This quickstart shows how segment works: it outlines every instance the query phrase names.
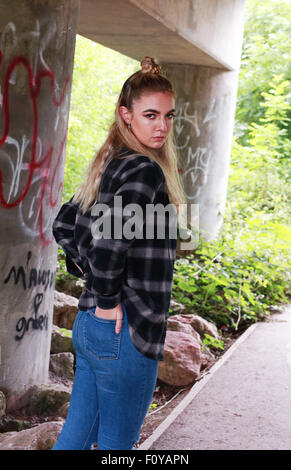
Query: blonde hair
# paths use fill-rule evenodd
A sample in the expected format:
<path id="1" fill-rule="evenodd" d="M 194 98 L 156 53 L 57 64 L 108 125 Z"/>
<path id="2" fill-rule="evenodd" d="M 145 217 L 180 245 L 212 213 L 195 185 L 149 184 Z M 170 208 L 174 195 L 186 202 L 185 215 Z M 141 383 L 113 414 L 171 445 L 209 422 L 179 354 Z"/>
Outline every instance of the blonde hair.
<path id="1" fill-rule="evenodd" d="M 89 165 L 86 172 L 84 181 L 73 196 L 73 202 L 77 203 L 84 214 L 98 199 L 99 188 L 103 171 L 110 160 L 114 158 L 118 158 L 118 148 L 123 145 L 136 152 L 147 156 L 159 164 L 165 176 L 166 186 L 170 202 L 179 210 L 179 204 L 186 203 L 186 197 L 180 180 L 180 176 L 178 170 L 178 158 L 173 140 L 173 128 L 160 149 L 151 149 L 145 146 L 139 141 L 128 127 L 124 120 L 119 113 L 120 106 L 125 106 L 132 112 L 133 101 L 139 99 L 144 93 L 151 92 L 166 92 L 171 93 L 175 98 L 175 93 L 170 82 L 166 77 L 162 75 L 161 67 L 151 58 L 146 56 L 141 62 L 141 69 L 130 76 L 125 82 L 120 93 L 115 110 L 115 120 L 111 126 L 107 138 Z"/>

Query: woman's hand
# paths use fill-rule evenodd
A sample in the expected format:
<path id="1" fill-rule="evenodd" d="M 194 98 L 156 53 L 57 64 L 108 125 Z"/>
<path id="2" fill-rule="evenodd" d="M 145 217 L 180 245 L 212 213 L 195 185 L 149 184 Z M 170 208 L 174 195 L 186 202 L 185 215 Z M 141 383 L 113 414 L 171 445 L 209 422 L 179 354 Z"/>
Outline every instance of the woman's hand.
<path id="1" fill-rule="evenodd" d="M 97 306 L 95 310 L 95 316 L 106 319 L 116 319 L 115 333 L 118 334 L 120 333 L 122 327 L 123 313 L 122 307 L 120 303 L 117 306 L 112 309 L 101 309 L 101 308 Z"/>

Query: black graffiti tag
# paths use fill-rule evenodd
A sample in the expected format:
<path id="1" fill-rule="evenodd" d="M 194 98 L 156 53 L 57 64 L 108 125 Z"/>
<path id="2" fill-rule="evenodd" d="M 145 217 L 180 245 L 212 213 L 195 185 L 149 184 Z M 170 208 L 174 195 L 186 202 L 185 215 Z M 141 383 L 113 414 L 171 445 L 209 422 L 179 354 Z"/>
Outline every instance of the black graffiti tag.
<path id="1" fill-rule="evenodd" d="M 41 304 L 43 299 L 43 293 L 37 293 L 34 299 L 33 310 L 33 316 L 28 319 L 21 317 L 18 321 L 16 325 L 16 330 L 19 335 L 15 335 L 15 340 L 21 340 L 26 332 L 29 330 L 31 324 L 32 329 L 39 330 L 37 329 L 43 330 L 43 329 L 47 330 L 48 326 L 48 315 L 43 315 L 37 316 L 39 308 Z"/>
<path id="2" fill-rule="evenodd" d="M 10 269 L 5 279 L 4 280 L 4 284 L 7 284 L 11 279 L 12 283 L 14 279 L 14 285 L 22 284 L 24 290 L 39 286 L 43 286 L 45 292 L 49 288 L 53 289 L 55 285 L 55 281 L 56 271 L 52 271 L 49 269 L 46 270 L 33 268 L 32 266 L 27 273 L 28 266 L 30 262 L 32 256 L 30 250 L 27 254 L 26 268 L 21 265 L 17 267 L 13 265 Z"/>

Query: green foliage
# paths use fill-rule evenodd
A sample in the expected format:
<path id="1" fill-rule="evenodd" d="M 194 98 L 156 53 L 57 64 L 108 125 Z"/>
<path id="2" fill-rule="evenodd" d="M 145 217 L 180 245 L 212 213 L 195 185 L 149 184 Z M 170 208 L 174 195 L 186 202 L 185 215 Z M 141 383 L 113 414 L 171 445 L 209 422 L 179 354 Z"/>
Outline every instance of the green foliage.
<path id="1" fill-rule="evenodd" d="M 72 338 L 72 330 L 64 329 L 66 328 L 61 328 L 60 331 L 62 333 L 66 336 L 70 338 Z"/>
<path id="2" fill-rule="evenodd" d="M 65 259 L 65 255 L 61 247 L 59 245 L 58 247 L 58 251 L 57 262 L 56 271 L 57 283 L 60 281 L 64 281 L 68 279 L 71 279 L 72 276 L 67 272 Z"/>
<path id="3" fill-rule="evenodd" d="M 202 344 L 211 349 L 215 349 L 213 350 L 219 349 L 224 350 L 224 341 L 222 340 L 217 339 L 211 335 L 205 333 L 204 338 L 202 342 Z M 206 349 L 202 347 L 202 350 Z"/>
<path id="4" fill-rule="evenodd" d="M 265 116 L 259 120 L 259 123 L 250 123 L 248 130 L 248 144 L 243 146 L 234 137 L 233 141 L 228 192 L 228 206 L 229 212 L 225 218 L 237 229 L 244 229 L 246 222 L 258 224 L 270 223 L 269 228 L 273 228 L 278 231 L 277 223 L 288 222 L 289 216 L 290 185 L 287 183 L 290 179 L 290 157 L 291 145 L 285 129 L 278 126 L 279 121 L 284 124 L 290 120 L 286 116 L 288 105 L 284 93 L 289 85 L 287 81 L 280 81 L 280 77 L 275 77 L 270 90 L 264 94 L 265 100 L 262 104 L 265 108 Z"/>
<path id="5" fill-rule="evenodd" d="M 138 62 L 81 36 L 77 36 L 73 77 L 67 146 L 63 196 L 63 201 L 67 201 L 74 193 L 83 180 L 85 172 L 90 162 L 94 157 L 96 152 L 102 145 L 107 135 L 110 126 L 114 119 L 114 110 L 122 85 L 127 78 L 139 68 Z"/>
<path id="6" fill-rule="evenodd" d="M 262 94 L 270 89 L 270 84 L 275 76 L 282 76 L 286 80 L 290 80 L 291 72 L 290 49 L 291 23 L 291 5 L 289 0 L 247 0 L 246 4 L 243 43 L 239 76 L 239 85 L 236 112 L 235 136 L 239 138 L 241 144 L 246 144 L 248 137 L 248 122 L 257 123 L 264 115 L 264 108 L 262 104 Z M 288 117 L 291 117 L 290 97 L 291 85 L 289 81 L 287 93 L 289 104 Z M 290 122 L 287 131 L 290 140 L 291 134 Z"/>
<path id="7" fill-rule="evenodd" d="M 217 327 L 232 331 L 246 328 L 251 323 L 265 319 L 268 314 L 268 306 L 289 300 L 286 297 L 290 280 L 290 274 L 288 275 L 288 259 L 287 242 L 285 246 L 285 252 L 278 254 L 276 245 L 261 249 L 259 236 L 256 243 L 254 241 L 234 239 L 232 234 L 225 232 L 220 239 L 210 242 L 200 241 L 199 245 L 193 254 L 176 260 L 173 284 L 173 296 L 177 302 L 184 304 L 186 313 L 195 313 L 216 324 Z"/>
<path id="8" fill-rule="evenodd" d="M 148 411 L 150 411 L 156 409 L 158 405 L 156 404 L 158 403 L 153 403 L 155 402 L 151 403 L 148 409 Z"/>
<path id="9" fill-rule="evenodd" d="M 290 294 L 290 254 L 291 228 L 288 224 L 289 214 L 290 186 L 287 185 L 290 142 L 284 127 L 289 120 L 286 116 L 288 109 L 285 93 L 290 83 L 278 76 L 270 84 L 270 90 L 263 93 L 265 113 L 258 123 L 250 123 L 248 130 L 248 145 L 242 146 L 234 136 L 229 178 L 228 193 L 223 229 L 219 239 L 211 242 L 200 241 L 198 247 L 192 255 L 176 260 L 173 292 L 175 299 L 187 307 L 186 312 L 195 312 L 213 322 L 220 328 L 236 331 L 266 317 L 270 305 L 287 302 Z M 278 122 L 284 125 L 279 128 Z"/>

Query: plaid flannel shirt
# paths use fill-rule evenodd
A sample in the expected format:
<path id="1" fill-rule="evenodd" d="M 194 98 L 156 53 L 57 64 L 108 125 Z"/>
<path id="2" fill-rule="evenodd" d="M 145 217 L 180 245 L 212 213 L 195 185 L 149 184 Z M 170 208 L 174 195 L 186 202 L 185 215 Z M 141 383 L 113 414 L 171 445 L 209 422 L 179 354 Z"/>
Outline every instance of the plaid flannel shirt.
<path id="1" fill-rule="evenodd" d="M 71 200 L 62 205 L 53 223 L 53 234 L 56 241 L 62 247 L 66 257 L 66 264 L 68 272 L 86 281 L 86 288 L 79 299 L 78 306 L 80 310 L 87 310 L 97 306 L 103 309 L 110 309 L 122 302 L 126 309 L 130 335 L 133 343 L 140 352 L 149 358 L 163 360 L 167 321 L 171 295 L 174 265 L 176 254 L 177 237 L 169 236 L 168 226 L 173 220 L 177 221 L 176 214 L 172 220 L 165 210 L 165 236 L 158 235 L 159 218 L 155 215 L 149 220 L 146 216 L 146 204 L 162 204 L 164 208 L 170 203 L 166 189 L 164 174 L 160 166 L 150 158 L 122 146 L 118 151 L 117 157 L 111 159 L 104 170 L 100 184 L 98 203 L 106 204 L 107 210 L 103 212 L 103 230 L 106 221 L 111 223 L 112 231 L 111 238 L 103 238 L 92 236 L 93 224 L 98 222 L 100 215 L 93 215 L 92 206 L 84 215 Z M 138 230 L 131 240 L 123 235 L 115 238 L 113 234 L 114 222 L 119 221 L 123 229 L 131 216 L 123 210 L 126 204 L 135 203 L 142 207 L 143 216 L 135 219 Z M 114 209 L 114 196 L 122 196 L 121 210 Z M 154 236 L 147 239 L 146 224 L 152 224 Z M 76 265 L 81 267 L 83 273 Z"/>

